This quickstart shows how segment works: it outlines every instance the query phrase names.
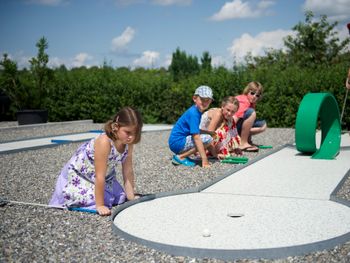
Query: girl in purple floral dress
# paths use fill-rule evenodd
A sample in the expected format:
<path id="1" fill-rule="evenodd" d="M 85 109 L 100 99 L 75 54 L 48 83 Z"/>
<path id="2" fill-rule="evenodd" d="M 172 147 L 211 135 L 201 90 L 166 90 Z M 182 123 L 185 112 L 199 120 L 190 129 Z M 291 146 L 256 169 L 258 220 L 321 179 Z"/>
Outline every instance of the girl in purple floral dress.
<path id="1" fill-rule="evenodd" d="M 138 143 L 141 138 L 142 121 L 140 113 L 130 107 L 125 107 L 116 114 L 113 119 L 107 122 L 104 127 L 105 132 L 97 137 L 81 145 L 62 170 L 56 184 L 55 190 L 51 199 L 50 205 L 69 207 L 82 207 L 90 209 L 96 209 L 100 215 L 107 215 L 111 214 L 111 207 L 122 203 L 126 200 L 132 200 L 138 197 L 134 191 L 134 177 L 132 161 L 132 156 L 134 144 Z M 124 185 L 124 190 L 116 179 L 116 169 L 118 164 L 122 164 L 122 170 Z"/>

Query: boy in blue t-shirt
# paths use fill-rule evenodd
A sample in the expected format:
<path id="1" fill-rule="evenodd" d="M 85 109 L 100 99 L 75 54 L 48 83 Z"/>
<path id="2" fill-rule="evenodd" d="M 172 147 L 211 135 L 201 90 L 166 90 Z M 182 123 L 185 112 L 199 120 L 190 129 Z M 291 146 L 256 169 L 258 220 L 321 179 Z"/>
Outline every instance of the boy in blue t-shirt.
<path id="1" fill-rule="evenodd" d="M 207 147 L 215 156 L 215 151 L 213 151 L 211 143 L 213 139 L 209 134 L 200 134 L 200 127 L 199 129 L 202 114 L 210 105 L 213 100 L 213 94 L 211 88 L 207 86 L 199 86 L 196 90 L 193 96 L 194 105 L 189 108 L 178 120 L 172 130 L 168 142 L 170 148 L 175 154 L 172 159 L 172 163 L 176 165 L 195 166 L 195 163 L 188 158 L 189 156 L 198 152 L 202 159 L 202 167 L 210 167 L 206 153 Z"/>

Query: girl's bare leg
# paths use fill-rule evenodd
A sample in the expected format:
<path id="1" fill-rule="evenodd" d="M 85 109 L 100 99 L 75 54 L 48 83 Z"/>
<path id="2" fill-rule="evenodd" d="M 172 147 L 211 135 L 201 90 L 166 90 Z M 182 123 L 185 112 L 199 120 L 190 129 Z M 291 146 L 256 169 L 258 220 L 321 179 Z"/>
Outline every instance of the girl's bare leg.
<path id="1" fill-rule="evenodd" d="M 195 148 L 191 148 L 191 149 L 187 151 L 180 154 L 178 154 L 178 156 L 181 160 L 185 159 L 185 158 L 190 156 L 191 155 L 196 153 L 197 151 L 197 149 Z"/>
<path id="2" fill-rule="evenodd" d="M 178 154 L 178 157 L 182 160 L 186 158 L 187 157 L 191 156 L 191 155 L 196 153 L 197 151 L 198 150 L 194 147 L 187 151 L 180 154 Z M 209 150 L 211 154 L 212 154 L 215 158 L 217 154 L 214 147 L 211 143 L 207 144 L 204 144 L 204 148 Z"/>
<path id="3" fill-rule="evenodd" d="M 255 135 L 261 133 L 265 131 L 267 127 L 266 123 L 261 127 L 252 127 L 250 130 L 250 135 Z"/>
<path id="4" fill-rule="evenodd" d="M 255 111 L 243 122 L 242 126 L 241 135 L 241 143 L 240 148 L 243 149 L 249 147 L 255 147 L 250 144 L 249 143 L 249 137 L 251 133 L 251 130 L 256 118 L 256 114 Z"/>

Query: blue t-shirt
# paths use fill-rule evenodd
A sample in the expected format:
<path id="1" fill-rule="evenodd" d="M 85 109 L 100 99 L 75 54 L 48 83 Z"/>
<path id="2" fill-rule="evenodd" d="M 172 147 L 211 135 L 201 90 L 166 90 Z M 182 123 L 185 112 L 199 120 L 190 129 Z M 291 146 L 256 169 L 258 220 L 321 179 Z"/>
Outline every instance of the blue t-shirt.
<path id="1" fill-rule="evenodd" d="M 200 129 L 199 127 L 200 123 L 202 114 L 194 104 L 193 106 L 186 110 L 184 114 L 180 117 L 172 129 L 168 142 L 170 148 L 176 155 L 183 150 L 186 142 L 186 137 L 189 135 L 200 134 Z"/>

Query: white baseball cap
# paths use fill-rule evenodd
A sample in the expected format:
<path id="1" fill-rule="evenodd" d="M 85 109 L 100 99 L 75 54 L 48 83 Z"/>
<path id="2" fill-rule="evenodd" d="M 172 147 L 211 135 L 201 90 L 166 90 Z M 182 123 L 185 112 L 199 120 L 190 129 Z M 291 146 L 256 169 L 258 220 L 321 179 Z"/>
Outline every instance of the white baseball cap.
<path id="1" fill-rule="evenodd" d="M 207 86 L 201 85 L 203 86 L 199 86 L 195 91 L 194 95 L 197 95 L 201 97 L 202 98 L 209 98 L 213 100 L 213 93 L 211 88 Z"/>

